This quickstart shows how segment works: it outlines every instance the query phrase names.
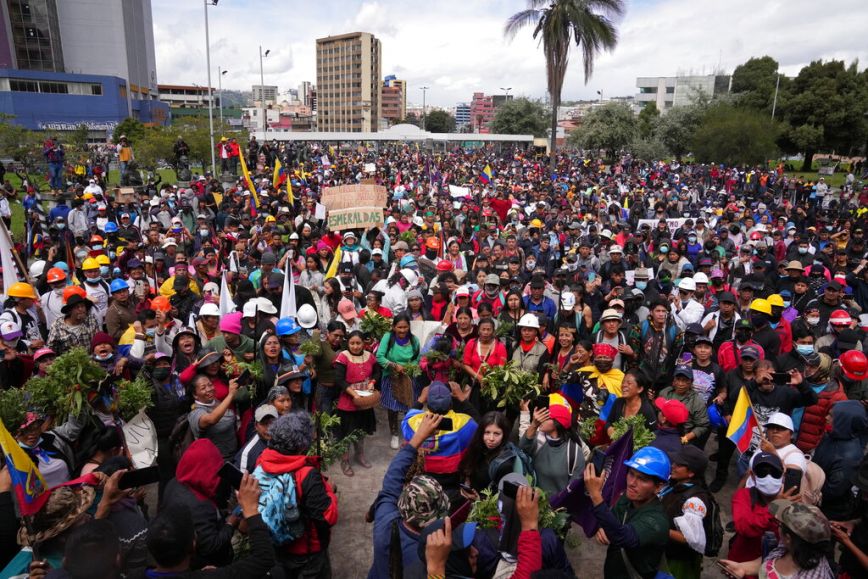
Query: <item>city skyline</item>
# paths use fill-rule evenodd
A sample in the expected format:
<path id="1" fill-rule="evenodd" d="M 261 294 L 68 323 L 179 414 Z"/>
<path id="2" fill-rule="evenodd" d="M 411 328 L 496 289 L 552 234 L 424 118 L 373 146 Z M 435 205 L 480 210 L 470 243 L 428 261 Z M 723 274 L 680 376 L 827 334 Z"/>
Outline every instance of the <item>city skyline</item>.
<path id="1" fill-rule="evenodd" d="M 546 98 L 544 57 L 528 30 L 509 42 L 501 34 L 507 16 L 527 7 L 523 0 L 480 0 L 471 3 L 447 0 L 434 4 L 389 0 L 365 1 L 348 10 L 346 3 L 328 0 L 313 5 L 295 4 L 291 15 L 284 4 L 266 0 L 221 0 L 218 6 L 209 6 L 212 78 L 218 66 L 229 71 L 224 77 L 223 89 L 246 90 L 259 82 L 258 44 L 271 51 L 263 63 L 266 85 L 279 85 L 281 92 L 316 78 L 316 38 L 353 32 L 370 32 L 382 40 L 383 75 L 394 74 L 408 82 L 407 103 L 421 101 L 420 86 L 429 86 L 427 104 L 447 108 L 470 100 L 474 91 L 496 94 L 507 85 L 515 97 Z M 585 86 L 578 52 L 574 50 L 563 90 L 562 100 L 596 99 L 598 89 L 608 96 L 635 94 L 636 77 L 711 73 L 720 69 L 727 73 L 750 57 L 768 55 L 780 61 L 782 73 L 794 76 L 803 65 L 819 58 L 868 61 L 868 49 L 861 40 L 860 1 L 838 0 L 821 12 L 806 1 L 757 3 L 737 0 L 723 4 L 708 0 L 687 3 L 674 0 L 640 0 L 626 3 L 626 15 L 619 24 L 620 42 L 614 52 L 598 56 L 592 80 Z M 200 1 L 181 4 L 170 0 L 152 0 L 159 83 L 206 85 L 204 13 Z M 268 27 L 251 33 L 250 25 L 238 27 L 239 22 L 252 21 L 251 12 L 272 14 Z"/>

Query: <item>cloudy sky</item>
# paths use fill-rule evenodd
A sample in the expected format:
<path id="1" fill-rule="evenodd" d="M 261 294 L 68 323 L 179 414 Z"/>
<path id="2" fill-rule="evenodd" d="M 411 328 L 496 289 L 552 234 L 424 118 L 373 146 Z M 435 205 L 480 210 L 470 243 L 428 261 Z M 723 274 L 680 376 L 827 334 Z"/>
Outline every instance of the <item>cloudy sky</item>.
<path id="1" fill-rule="evenodd" d="M 312 2 L 293 0 L 220 0 L 218 7 L 209 7 L 212 83 L 216 87 L 217 66 L 229 71 L 223 78 L 223 88 L 246 90 L 259 82 L 259 46 L 271 51 L 264 64 L 265 84 L 277 85 L 282 93 L 305 80 L 315 82 L 315 38 L 355 31 L 373 32 L 383 43 L 383 75 L 394 74 L 409 81 L 408 102 L 421 103 L 421 86 L 428 85 L 427 103 L 447 107 L 470 99 L 476 90 L 494 95 L 511 86 L 511 94 L 539 98 L 546 96 L 544 56 L 527 29 L 510 42 L 502 34 L 508 16 L 526 7 L 526 0 L 319 0 Z M 868 61 L 868 46 L 863 37 L 868 15 L 864 0 L 832 0 L 821 3 L 805 0 L 625 0 L 626 12 L 618 27 L 620 40 L 615 51 L 599 56 L 592 79 L 585 85 L 578 53 L 574 53 L 562 93 L 565 100 L 596 98 L 598 89 L 607 97 L 634 94 L 637 76 L 671 76 L 682 73 L 708 74 L 721 68 L 728 72 L 752 56 L 770 55 L 781 63 L 784 74 L 795 75 L 802 66 L 815 59 L 860 59 L 863 69 Z M 158 77 L 160 83 L 206 84 L 204 9 L 202 0 L 152 0 Z"/>

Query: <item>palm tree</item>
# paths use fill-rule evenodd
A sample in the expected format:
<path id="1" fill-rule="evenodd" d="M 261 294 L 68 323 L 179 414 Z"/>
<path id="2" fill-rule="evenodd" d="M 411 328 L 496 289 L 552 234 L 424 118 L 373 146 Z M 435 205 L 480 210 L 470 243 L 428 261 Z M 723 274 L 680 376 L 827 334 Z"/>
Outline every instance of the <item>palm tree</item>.
<path id="1" fill-rule="evenodd" d="M 508 39 L 514 38 L 518 31 L 527 26 L 533 26 L 533 37 L 542 43 L 546 61 L 547 86 L 551 99 L 551 167 L 553 171 L 556 164 L 557 109 L 560 103 L 562 87 L 567 69 L 570 49 L 573 43 L 581 49 L 586 85 L 592 74 L 595 56 L 603 50 L 613 50 L 618 41 L 613 20 L 624 13 L 624 0 L 528 0 L 528 8 L 513 15 L 507 20 L 504 33 Z"/>

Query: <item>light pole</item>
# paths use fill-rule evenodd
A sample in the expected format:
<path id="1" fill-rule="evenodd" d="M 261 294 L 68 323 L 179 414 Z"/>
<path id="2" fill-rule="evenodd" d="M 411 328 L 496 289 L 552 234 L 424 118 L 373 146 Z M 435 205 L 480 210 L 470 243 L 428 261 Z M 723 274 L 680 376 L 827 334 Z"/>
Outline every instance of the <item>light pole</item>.
<path id="1" fill-rule="evenodd" d="M 204 0 L 206 43 L 206 55 L 208 94 L 209 128 L 212 170 L 212 176 L 216 174 L 215 144 L 214 141 L 213 109 L 213 104 L 211 78 L 210 55 L 210 43 L 208 17 L 208 8 L 209 4 L 217 6 L 219 0 Z"/>
<path id="2" fill-rule="evenodd" d="M 596 92 L 599 96 L 599 103 L 602 104 L 603 100 L 603 93 L 602 88 L 601 90 L 597 90 Z"/>
<path id="3" fill-rule="evenodd" d="M 222 97 L 222 76 L 229 72 L 221 69 L 218 65 L 218 91 L 219 109 L 220 129 L 222 134 L 224 129 L 223 120 Z"/>
<path id="4" fill-rule="evenodd" d="M 427 90 L 431 87 L 423 86 L 419 88 L 423 93 L 423 101 L 422 130 L 425 131 L 426 129 L 426 96 Z"/>
<path id="5" fill-rule="evenodd" d="M 263 142 L 265 142 L 267 138 L 267 123 L 266 114 L 264 77 L 263 60 L 270 52 L 270 50 L 265 50 L 264 55 L 260 44 L 259 48 L 260 62 L 260 74 L 261 78 L 260 93 L 262 112 L 263 134 Z"/>
<path id="6" fill-rule="evenodd" d="M 779 70 L 776 74 L 776 82 L 771 115 L 772 120 L 774 119 L 776 110 L 776 106 L 778 95 L 780 75 Z"/>
<path id="7" fill-rule="evenodd" d="M 509 93 L 509 92 L 511 89 L 511 87 L 501 87 L 501 90 L 504 91 L 505 95 L 505 100 L 504 102 L 508 101 Z"/>

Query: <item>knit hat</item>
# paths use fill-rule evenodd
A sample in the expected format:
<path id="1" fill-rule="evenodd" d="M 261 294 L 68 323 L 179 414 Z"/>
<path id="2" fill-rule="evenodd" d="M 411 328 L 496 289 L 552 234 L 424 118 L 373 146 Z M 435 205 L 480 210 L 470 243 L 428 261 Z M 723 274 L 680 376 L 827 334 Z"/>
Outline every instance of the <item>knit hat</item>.
<path id="1" fill-rule="evenodd" d="M 568 429 L 570 428 L 572 421 L 572 408 L 568 401 L 560 394 L 551 394 L 549 397 L 549 415 L 551 419 L 559 423 L 563 428 Z"/>
<path id="2" fill-rule="evenodd" d="M 242 312 L 233 312 L 222 317 L 219 326 L 220 331 L 235 334 L 241 334 L 242 326 Z"/>
<path id="3" fill-rule="evenodd" d="M 405 485 L 399 497 L 397 505 L 400 516 L 404 522 L 416 528 L 421 529 L 436 520 L 446 516 L 449 512 L 450 504 L 449 499 L 438 482 L 433 478 L 427 475 L 420 475 L 413 478 L 409 483 Z"/>
<path id="4" fill-rule="evenodd" d="M 93 349 L 100 345 L 105 344 L 111 345 L 113 348 L 115 345 L 114 339 L 108 334 L 103 332 L 99 332 L 94 335 L 91 341 L 91 349 Z"/>

